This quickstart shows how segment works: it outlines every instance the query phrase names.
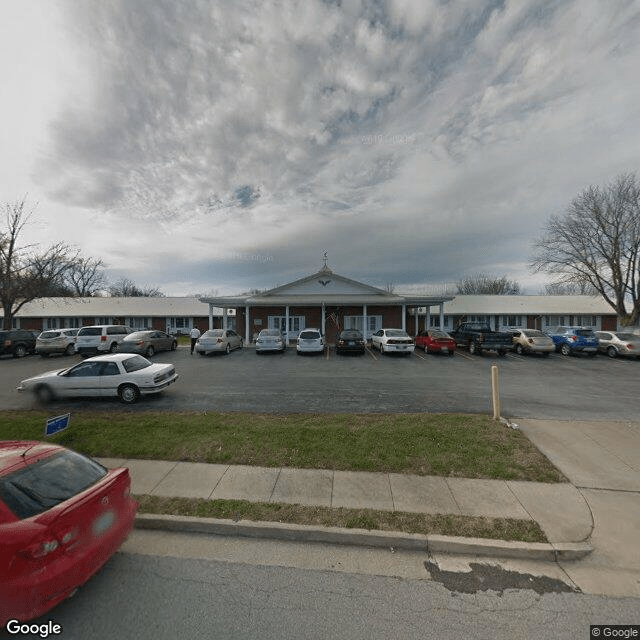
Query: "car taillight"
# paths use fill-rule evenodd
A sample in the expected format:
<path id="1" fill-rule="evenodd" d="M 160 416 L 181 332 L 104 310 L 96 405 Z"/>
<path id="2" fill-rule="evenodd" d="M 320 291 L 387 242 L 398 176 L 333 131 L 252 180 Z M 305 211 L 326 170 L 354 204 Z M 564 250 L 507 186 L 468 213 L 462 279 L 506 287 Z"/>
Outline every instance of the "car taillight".
<path id="1" fill-rule="evenodd" d="M 107 340 L 107 337 L 103 335 L 102 337 L 101 335 L 101 341 L 104 342 Z"/>
<path id="2" fill-rule="evenodd" d="M 633 344 L 628 344 L 625 346 L 629 349 L 633 349 L 635 348 Z"/>
<path id="3" fill-rule="evenodd" d="M 577 336 L 571 336 L 571 340 L 575 342 L 576 340 L 577 342 Z"/>
<path id="4" fill-rule="evenodd" d="M 144 342 L 141 340 L 139 341 L 137 341 L 136 344 L 138 346 L 143 346 Z"/>
<path id="5" fill-rule="evenodd" d="M 11 345 L 11 341 L 10 339 L 6 339 L 4 345 L 6 346 L 4 347 L 9 347 Z"/>
<path id="6" fill-rule="evenodd" d="M 531 338 L 529 338 L 528 341 L 530 344 L 533 344 L 534 340 Z"/>
<path id="7" fill-rule="evenodd" d="M 32 559 L 41 559 L 53 552 L 60 546 L 57 540 L 53 539 L 53 540 L 38 541 L 19 551 L 18 552 L 19 555 Z"/>
<path id="8" fill-rule="evenodd" d="M 340 340 L 339 343 L 340 346 L 344 346 L 345 345 L 345 341 L 344 340 Z"/>
<path id="9" fill-rule="evenodd" d="M 217 338 L 216 343 L 222 343 L 223 341 L 223 339 L 221 338 Z"/>

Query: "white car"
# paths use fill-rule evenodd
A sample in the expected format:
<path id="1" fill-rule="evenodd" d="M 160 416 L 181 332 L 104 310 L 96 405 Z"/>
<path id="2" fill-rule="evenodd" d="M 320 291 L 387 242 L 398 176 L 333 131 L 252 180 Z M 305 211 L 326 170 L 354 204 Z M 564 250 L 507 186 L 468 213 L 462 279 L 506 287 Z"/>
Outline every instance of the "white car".
<path id="1" fill-rule="evenodd" d="M 372 334 L 371 343 L 372 348 L 378 349 L 380 353 L 389 353 L 394 352 L 409 355 L 415 350 L 415 345 L 414 341 L 405 330 L 391 328 L 389 329 L 381 329 Z"/>
<path id="2" fill-rule="evenodd" d="M 76 351 L 75 346 L 78 329 L 70 328 L 64 329 L 48 330 L 41 333 L 36 340 L 36 353 L 44 357 L 54 354 L 74 355 Z"/>
<path id="3" fill-rule="evenodd" d="M 284 353 L 286 349 L 286 343 L 283 335 L 279 329 L 262 329 L 260 332 L 256 340 L 256 354 L 271 351 L 277 351 L 281 353 Z"/>
<path id="4" fill-rule="evenodd" d="M 88 358 L 72 367 L 48 372 L 21 381 L 16 389 L 20 392 L 33 392 L 40 402 L 47 402 L 58 397 L 109 397 L 118 396 L 122 402 L 129 404 L 137 402 L 142 394 L 158 393 L 176 381 L 178 377 L 173 364 L 152 363 L 141 355 L 134 354 L 116 353 Z"/>
<path id="5" fill-rule="evenodd" d="M 233 330 L 213 329 L 204 332 L 197 340 L 195 346 L 195 351 L 201 355 L 206 355 L 210 353 L 223 352 L 227 354 L 234 349 L 241 349 L 243 346 L 243 338 Z"/>
<path id="6" fill-rule="evenodd" d="M 325 345 L 324 343 L 324 339 L 321 333 L 318 329 L 310 328 L 301 331 L 297 340 L 296 351 L 298 355 L 305 353 L 320 353 L 324 352 Z"/>

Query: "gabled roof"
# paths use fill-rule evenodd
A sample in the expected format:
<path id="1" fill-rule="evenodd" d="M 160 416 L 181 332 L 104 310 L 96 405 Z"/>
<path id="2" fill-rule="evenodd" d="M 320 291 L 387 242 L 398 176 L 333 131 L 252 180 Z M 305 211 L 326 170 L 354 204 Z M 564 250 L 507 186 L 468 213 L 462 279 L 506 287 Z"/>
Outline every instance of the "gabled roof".
<path id="1" fill-rule="evenodd" d="M 275 288 L 262 293 L 259 297 L 266 297 L 296 295 L 368 295 L 378 295 L 386 297 L 390 295 L 387 291 L 350 279 L 335 273 L 326 264 L 320 271 L 287 284 Z"/>

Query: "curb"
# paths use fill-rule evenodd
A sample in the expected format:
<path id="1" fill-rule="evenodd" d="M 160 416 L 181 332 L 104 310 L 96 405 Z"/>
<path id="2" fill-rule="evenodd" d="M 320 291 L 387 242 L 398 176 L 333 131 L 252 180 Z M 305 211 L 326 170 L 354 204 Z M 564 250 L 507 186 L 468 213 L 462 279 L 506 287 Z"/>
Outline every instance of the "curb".
<path id="1" fill-rule="evenodd" d="M 231 520 L 185 516 L 148 514 L 137 514 L 135 522 L 135 528 L 178 532 L 274 539 L 279 540 L 390 548 L 439 553 L 474 555 L 533 560 L 558 561 L 578 560 L 589 554 L 594 549 L 587 543 L 531 543 L 474 538 L 416 534 L 371 530 L 322 527 L 274 522 L 235 521 Z"/>

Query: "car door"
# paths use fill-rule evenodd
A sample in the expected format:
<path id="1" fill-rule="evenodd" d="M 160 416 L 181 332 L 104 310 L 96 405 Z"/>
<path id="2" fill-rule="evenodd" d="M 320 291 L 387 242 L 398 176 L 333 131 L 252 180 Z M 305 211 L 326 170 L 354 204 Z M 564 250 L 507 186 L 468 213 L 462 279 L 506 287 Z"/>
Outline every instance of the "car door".
<path id="1" fill-rule="evenodd" d="M 100 379 L 103 366 L 103 362 L 89 361 L 85 361 L 80 363 L 61 376 L 60 384 L 61 382 L 62 392 L 66 395 L 84 397 L 101 395 L 100 386 Z"/>
<path id="2" fill-rule="evenodd" d="M 239 347 L 240 338 L 238 334 L 234 331 L 232 330 L 228 330 L 227 333 L 227 340 L 229 344 L 232 349 Z"/>
<path id="3" fill-rule="evenodd" d="M 154 347 L 157 351 L 166 350 L 170 350 L 173 338 L 164 332 L 160 331 L 156 331 L 154 334 L 154 337 L 156 345 Z"/>
<path id="4" fill-rule="evenodd" d="M 99 385 L 100 389 L 100 395 L 105 397 L 116 396 L 120 382 L 122 381 L 122 375 L 117 363 L 115 362 L 103 362 L 102 366 Z"/>

